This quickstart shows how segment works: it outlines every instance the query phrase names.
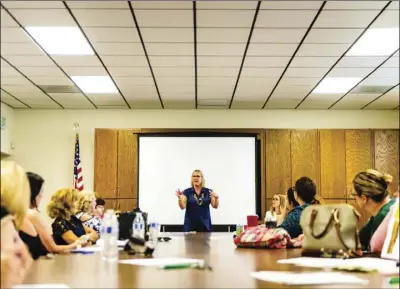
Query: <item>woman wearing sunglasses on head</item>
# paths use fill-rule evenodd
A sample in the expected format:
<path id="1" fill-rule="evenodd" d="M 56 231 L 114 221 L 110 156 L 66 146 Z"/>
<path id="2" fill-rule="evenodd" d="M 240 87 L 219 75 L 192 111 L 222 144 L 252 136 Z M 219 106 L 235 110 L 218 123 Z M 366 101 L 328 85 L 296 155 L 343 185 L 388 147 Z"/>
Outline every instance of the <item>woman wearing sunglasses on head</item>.
<path id="1" fill-rule="evenodd" d="M 184 221 L 184 232 L 189 232 L 193 231 L 200 232 L 212 232 L 212 225 L 210 213 L 210 204 L 213 208 L 217 209 L 219 205 L 219 196 L 210 189 L 205 187 L 205 181 L 203 173 L 199 170 L 195 170 L 192 174 L 191 181 L 191 187 L 184 190 L 183 192 L 178 189 L 175 194 L 178 198 L 178 204 L 181 209 L 186 209 Z"/>

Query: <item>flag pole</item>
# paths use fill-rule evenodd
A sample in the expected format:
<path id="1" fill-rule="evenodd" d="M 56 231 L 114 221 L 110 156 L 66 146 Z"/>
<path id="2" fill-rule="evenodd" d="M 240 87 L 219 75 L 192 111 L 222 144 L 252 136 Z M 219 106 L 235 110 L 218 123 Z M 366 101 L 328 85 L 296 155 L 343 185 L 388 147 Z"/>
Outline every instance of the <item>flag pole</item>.
<path id="1" fill-rule="evenodd" d="M 74 144 L 73 146 L 74 150 L 73 160 L 74 159 L 75 161 L 76 146 L 77 137 L 79 133 L 79 123 L 77 122 L 75 122 L 73 128 L 74 133 L 75 131 Z M 73 188 L 76 188 L 76 183 L 75 174 L 73 174 Z M 75 165 L 74 163 L 74 167 L 75 169 Z"/>

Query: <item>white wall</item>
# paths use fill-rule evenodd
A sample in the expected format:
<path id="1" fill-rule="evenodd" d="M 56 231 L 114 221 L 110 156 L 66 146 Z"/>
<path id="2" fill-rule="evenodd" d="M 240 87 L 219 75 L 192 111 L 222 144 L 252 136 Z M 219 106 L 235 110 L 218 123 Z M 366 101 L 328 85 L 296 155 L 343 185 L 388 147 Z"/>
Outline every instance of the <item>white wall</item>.
<path id="1" fill-rule="evenodd" d="M 12 155 L 12 150 L 11 146 L 12 140 L 12 134 L 14 122 L 15 121 L 14 116 L 14 109 L 3 103 L 1 103 L 1 112 L 2 124 L 4 120 L 4 128 L 3 125 L 1 127 L 1 152 L 10 155 Z"/>
<path id="2" fill-rule="evenodd" d="M 27 170 L 33 171 L 43 176 L 46 181 L 45 186 L 45 195 L 41 207 L 42 211 L 51 194 L 59 188 L 72 185 L 73 171 L 74 136 L 73 125 L 77 121 L 80 125 L 81 157 L 83 168 L 85 189 L 93 189 L 94 143 L 94 134 L 95 128 L 298 128 L 399 128 L 399 111 L 323 111 L 315 110 L 309 111 L 301 110 L 297 111 L 283 110 L 253 110 L 249 111 L 233 110 L 90 110 L 23 110 L 15 110 L 15 121 L 13 131 L 13 138 L 15 146 L 13 158 Z"/>

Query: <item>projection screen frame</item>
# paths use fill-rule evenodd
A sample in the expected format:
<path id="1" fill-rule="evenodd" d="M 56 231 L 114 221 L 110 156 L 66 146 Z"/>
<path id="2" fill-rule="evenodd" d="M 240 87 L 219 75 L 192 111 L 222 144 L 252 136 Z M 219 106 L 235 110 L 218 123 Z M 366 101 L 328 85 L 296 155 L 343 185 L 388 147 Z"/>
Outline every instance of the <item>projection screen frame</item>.
<path id="1" fill-rule="evenodd" d="M 195 132 L 154 132 L 138 133 L 137 158 L 137 165 L 138 169 L 137 176 L 137 186 L 138 190 L 137 195 L 137 208 L 140 204 L 139 200 L 140 196 L 139 185 L 140 173 L 139 169 L 140 165 L 140 138 L 143 137 L 253 137 L 255 140 L 255 186 L 255 210 L 259 220 L 262 218 L 262 194 L 261 190 L 262 176 L 262 166 L 261 162 L 262 148 L 262 143 L 257 132 L 216 132 L 199 131 Z M 213 224 L 213 232 L 230 232 L 236 230 L 236 224 Z M 183 232 L 183 224 L 179 225 L 173 224 L 161 224 L 161 231 L 174 232 Z"/>

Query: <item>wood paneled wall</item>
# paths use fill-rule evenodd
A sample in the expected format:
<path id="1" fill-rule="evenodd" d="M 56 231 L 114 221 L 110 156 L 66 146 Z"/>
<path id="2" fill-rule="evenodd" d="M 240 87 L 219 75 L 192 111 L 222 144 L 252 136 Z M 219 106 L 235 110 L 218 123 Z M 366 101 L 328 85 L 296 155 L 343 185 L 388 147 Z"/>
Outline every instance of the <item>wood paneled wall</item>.
<path id="1" fill-rule="evenodd" d="M 258 132 L 262 145 L 262 206 L 263 212 L 270 207 L 273 194 L 285 194 L 288 188 L 292 186 L 299 177 L 304 176 L 311 177 L 317 184 L 319 196 L 323 198 L 327 204 L 337 202 L 355 205 L 354 200 L 351 196 L 353 178 L 360 171 L 372 168 L 391 174 L 394 178 L 391 188 L 392 193 L 397 190 L 399 178 L 399 130 L 372 130 L 368 129 L 352 130 L 335 129 L 321 130 L 291 130 L 280 129 L 258 130 L 251 129 L 249 133 Z M 138 133 L 165 132 L 169 130 L 158 130 L 146 129 L 140 130 L 96 129 L 95 136 L 95 153 L 94 186 L 96 192 L 106 199 L 107 207 L 117 208 L 121 210 L 129 210 L 137 206 L 138 148 Z M 361 224 L 370 216 L 360 208 L 356 207 L 363 216 Z M 227 132 L 237 131 L 247 132 L 242 130 L 223 130 Z M 194 130 L 183 130 L 186 132 Z"/>

